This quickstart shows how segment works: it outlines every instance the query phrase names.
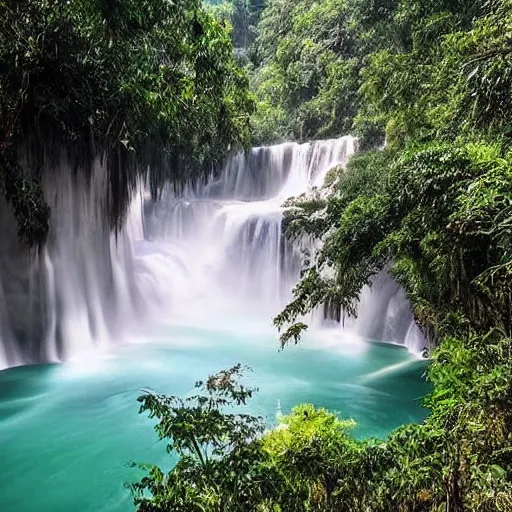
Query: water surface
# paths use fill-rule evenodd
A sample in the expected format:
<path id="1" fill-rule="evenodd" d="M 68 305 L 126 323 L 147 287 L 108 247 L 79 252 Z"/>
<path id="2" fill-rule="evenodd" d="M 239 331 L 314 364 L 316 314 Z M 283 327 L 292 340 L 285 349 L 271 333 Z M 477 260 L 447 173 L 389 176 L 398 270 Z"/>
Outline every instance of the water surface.
<path id="1" fill-rule="evenodd" d="M 152 429 L 153 422 L 139 413 L 136 399 L 142 388 L 148 387 L 160 392 L 183 395 L 190 391 L 195 381 L 240 361 L 254 368 L 247 381 L 259 387 L 259 392 L 248 406 L 251 412 L 265 416 L 269 424 L 274 424 L 278 401 L 285 414 L 295 404 L 309 402 L 357 420 L 356 436 L 383 436 L 401 424 L 420 421 L 426 415 L 418 400 L 428 389 L 422 377 L 426 364 L 410 354 L 402 347 L 379 343 L 365 343 L 343 334 L 341 330 L 320 332 L 297 347 L 289 347 L 283 352 L 278 352 L 275 337 L 268 331 L 176 326 L 162 328 L 151 337 L 75 363 L 22 367 L 0 372 L 0 456 L 2 471 L 0 487 L 2 512 L 123 512 L 133 510 L 130 496 L 122 484 L 137 479 L 137 471 L 126 466 L 130 460 L 158 463 L 168 467 L 172 463 Z"/>

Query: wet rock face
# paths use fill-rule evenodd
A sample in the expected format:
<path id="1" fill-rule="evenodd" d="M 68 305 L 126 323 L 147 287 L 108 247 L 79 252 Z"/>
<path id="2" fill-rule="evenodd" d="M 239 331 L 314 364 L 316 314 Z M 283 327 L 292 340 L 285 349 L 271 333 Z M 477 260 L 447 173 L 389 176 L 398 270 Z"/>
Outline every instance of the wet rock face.
<path id="1" fill-rule="evenodd" d="M 20 348 L 25 352 L 34 352 L 32 338 L 34 334 L 44 328 L 41 299 L 38 292 L 41 287 L 40 276 L 30 254 L 17 238 L 16 222 L 8 207 L 0 200 L 0 345 L 0 367 L 18 363 L 17 353 Z M 35 287 L 36 291 L 33 297 L 31 291 Z"/>

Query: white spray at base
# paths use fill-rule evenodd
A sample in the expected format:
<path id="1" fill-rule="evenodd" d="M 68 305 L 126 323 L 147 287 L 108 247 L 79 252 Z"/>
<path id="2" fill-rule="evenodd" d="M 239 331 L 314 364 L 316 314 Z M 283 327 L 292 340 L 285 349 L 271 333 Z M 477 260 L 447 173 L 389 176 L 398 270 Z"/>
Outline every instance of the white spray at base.
<path id="1" fill-rule="evenodd" d="M 299 245 L 286 240 L 282 232 L 283 203 L 287 198 L 310 192 L 314 187 L 321 187 L 329 170 L 336 166 L 344 165 L 355 150 L 355 139 L 350 136 L 338 139 L 301 144 L 289 143 L 268 147 L 255 148 L 246 154 L 240 154 L 231 159 L 218 179 L 212 179 L 205 185 L 177 195 L 168 189 L 159 202 L 147 201 L 142 222 L 145 239 L 145 275 L 164 276 L 168 278 L 144 283 L 154 287 L 144 291 L 145 296 L 161 297 L 153 307 L 154 312 L 159 309 L 175 322 L 212 324 L 234 322 L 239 318 L 255 317 L 254 325 L 269 327 L 272 319 L 292 297 L 291 291 L 299 279 L 302 254 Z M 357 318 L 344 320 L 344 339 L 357 337 L 405 345 L 412 353 L 419 353 L 426 342 L 413 320 L 412 312 L 404 291 L 384 271 L 374 278 L 371 288 L 363 289 Z M 318 311 L 309 322 L 313 329 L 329 325 L 331 333 L 342 330 L 342 326 L 324 322 Z"/>
<path id="2" fill-rule="evenodd" d="M 338 139 L 301 144 L 291 143 L 253 149 L 230 159 L 219 177 L 210 179 L 206 185 L 187 188 L 178 196 L 169 187 L 156 202 L 140 193 L 134 197 L 124 229 L 115 237 L 106 226 L 105 172 L 98 161 L 88 179 L 82 180 L 63 165 L 44 184 L 47 199 L 52 209 L 52 225 L 48 245 L 39 259 L 21 258 L 15 242 L 9 244 L 0 261 L 0 367 L 81 357 L 86 352 L 123 340 L 136 329 L 153 324 L 178 323 L 209 326 L 233 326 L 239 322 L 247 329 L 263 327 L 270 332 L 272 318 L 291 299 L 291 292 L 300 275 L 301 249 L 284 238 L 282 231 L 283 202 L 289 197 L 299 195 L 322 185 L 327 172 L 335 166 L 344 164 L 355 149 L 355 141 L 351 136 Z M 357 319 L 346 322 L 344 329 L 360 337 L 406 345 L 413 353 L 423 349 L 424 339 L 413 321 L 410 307 L 401 288 L 384 273 L 375 278 L 372 288 L 363 290 Z"/>

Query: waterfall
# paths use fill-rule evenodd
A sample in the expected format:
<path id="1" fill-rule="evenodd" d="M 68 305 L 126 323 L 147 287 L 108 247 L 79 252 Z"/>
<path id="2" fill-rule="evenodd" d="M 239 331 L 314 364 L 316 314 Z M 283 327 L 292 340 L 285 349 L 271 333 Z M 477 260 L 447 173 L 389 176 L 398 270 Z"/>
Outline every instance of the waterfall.
<path id="1" fill-rule="evenodd" d="M 369 339 L 404 345 L 413 353 L 419 354 L 427 344 L 414 320 L 411 307 L 402 288 L 383 270 L 374 277 L 370 287 L 366 286 L 362 290 L 356 318 L 345 320 L 345 327 L 354 331 L 363 337 Z"/>
<path id="2" fill-rule="evenodd" d="M 0 243 L 0 367 L 73 358 L 91 350 L 123 340 L 139 326 L 170 322 L 227 323 L 245 315 L 256 316 L 270 328 L 271 319 L 291 297 L 291 291 L 300 274 L 301 248 L 284 238 L 282 232 L 283 203 L 286 198 L 308 192 L 322 185 L 327 172 L 335 166 L 344 164 L 355 149 L 355 141 L 351 136 L 338 139 L 300 144 L 292 143 L 256 148 L 230 158 L 219 176 L 212 176 L 202 184 L 189 184 L 178 193 L 169 185 L 154 202 L 141 187 L 135 194 L 123 229 L 117 234 L 110 233 L 107 223 L 108 202 L 105 167 L 97 160 L 88 173 L 72 171 L 64 159 L 43 177 L 43 190 L 52 211 L 49 239 L 41 254 L 30 254 L 16 239 L 14 219 L 6 207 L 0 203 L 0 226 L 4 235 Z M 363 292 L 358 318 L 347 327 L 365 337 L 404 344 L 417 351 L 423 341 L 403 291 L 385 274 L 377 277 L 372 289 Z"/>
<path id="3" fill-rule="evenodd" d="M 183 289 L 173 279 L 162 287 L 172 288 L 174 305 L 168 313 L 176 317 L 181 306 L 186 305 L 181 313 L 185 319 L 193 311 L 194 320 L 205 315 L 211 321 L 212 317 L 230 314 L 251 314 L 258 311 L 267 324 L 291 297 L 291 291 L 300 274 L 301 249 L 283 238 L 282 230 L 283 203 L 288 197 L 305 193 L 322 184 L 327 172 L 335 166 L 345 163 L 354 150 L 354 140 L 351 136 L 338 139 L 303 144 L 289 143 L 268 147 L 255 148 L 248 152 L 236 155 L 229 160 L 220 176 L 211 178 L 206 184 L 189 188 L 178 195 L 169 187 L 158 202 L 146 202 L 144 221 L 146 240 L 173 253 L 174 262 L 188 278 L 182 280 Z"/>
<path id="4" fill-rule="evenodd" d="M 131 243 L 125 230 L 116 236 L 109 231 L 108 222 L 106 172 L 100 160 L 96 161 L 87 172 L 76 171 L 63 159 L 44 174 L 42 184 L 45 197 L 52 210 L 51 225 L 47 243 L 40 254 L 31 253 L 16 240 L 15 222 L 5 205 L 1 205 L 0 225 L 4 234 L 0 243 L 0 320 L 1 324 L 0 333 L 4 355 L 3 366 L 69 359 L 112 341 L 120 330 L 125 328 L 136 306 L 136 294 Z"/>
<path id="5" fill-rule="evenodd" d="M 148 266 L 153 258 L 155 269 L 164 263 L 158 261 L 164 251 L 169 253 L 173 268 L 167 279 L 160 279 L 150 294 L 157 297 L 165 315 L 174 319 L 197 323 L 201 321 L 208 325 L 216 320 L 258 314 L 265 325 L 292 297 L 291 292 L 300 275 L 303 245 L 284 240 L 282 232 L 283 202 L 290 197 L 310 192 L 314 187 L 321 187 L 328 171 L 336 166 L 345 164 L 355 150 L 355 141 L 351 136 L 338 139 L 302 144 L 290 143 L 253 149 L 249 152 L 236 155 L 229 160 L 220 176 L 211 178 L 206 184 L 189 188 L 178 194 L 168 187 L 158 202 L 146 201 L 144 212 L 145 243 L 153 249 L 146 249 Z M 374 278 L 372 286 L 363 289 L 357 319 L 345 321 L 344 327 L 361 337 L 404 345 L 412 352 L 421 352 L 425 341 L 413 320 L 412 311 L 402 288 L 384 271 Z M 323 316 L 320 310 L 305 323 L 322 324 Z M 306 243 L 313 255 L 317 246 Z"/>

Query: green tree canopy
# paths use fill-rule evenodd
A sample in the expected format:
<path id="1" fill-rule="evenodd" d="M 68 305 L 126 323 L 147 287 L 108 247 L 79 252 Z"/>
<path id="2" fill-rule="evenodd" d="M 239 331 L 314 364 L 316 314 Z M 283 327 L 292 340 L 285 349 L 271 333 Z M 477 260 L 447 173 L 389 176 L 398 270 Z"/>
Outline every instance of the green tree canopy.
<path id="1" fill-rule="evenodd" d="M 104 157 L 109 171 L 112 225 L 117 226 L 122 218 L 136 175 L 152 164 L 153 191 L 166 180 L 176 181 L 190 179 L 210 170 L 234 147 L 244 145 L 249 137 L 248 119 L 253 107 L 245 74 L 235 62 L 228 32 L 221 22 L 205 10 L 199 0 L 180 0 L 174 3 L 163 0 L 71 0 L 67 2 L 48 0 L 4 0 L 0 5 L 0 188 L 11 205 L 19 223 L 21 236 L 29 242 L 43 240 L 45 232 L 44 206 L 40 197 L 33 201 L 25 193 L 27 183 L 36 196 L 37 182 L 59 147 L 66 149 L 72 162 L 81 168 L 87 167 L 95 156 Z M 28 153 L 31 170 L 27 176 L 17 165 L 19 152 Z"/>

